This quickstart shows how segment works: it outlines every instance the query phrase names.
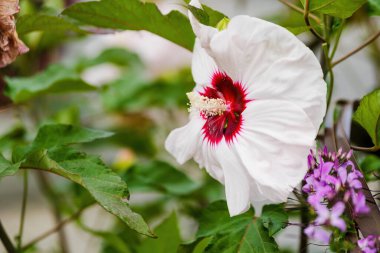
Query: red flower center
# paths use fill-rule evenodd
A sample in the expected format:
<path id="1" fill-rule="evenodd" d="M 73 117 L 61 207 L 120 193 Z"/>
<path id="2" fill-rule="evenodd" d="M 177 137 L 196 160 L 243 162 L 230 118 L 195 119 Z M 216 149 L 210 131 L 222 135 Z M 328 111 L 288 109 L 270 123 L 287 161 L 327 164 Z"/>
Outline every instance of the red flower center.
<path id="1" fill-rule="evenodd" d="M 201 115 L 207 120 L 203 127 L 203 133 L 208 142 L 214 145 L 219 143 L 224 136 L 227 143 L 231 142 L 238 133 L 241 128 L 241 125 L 243 121 L 242 114 L 246 107 L 246 103 L 250 101 L 246 99 L 246 91 L 242 86 L 240 82 L 235 82 L 225 73 L 217 71 L 212 78 L 212 87 L 207 87 L 199 95 L 212 99 L 222 99 L 228 107 L 221 115 L 209 116 Z"/>

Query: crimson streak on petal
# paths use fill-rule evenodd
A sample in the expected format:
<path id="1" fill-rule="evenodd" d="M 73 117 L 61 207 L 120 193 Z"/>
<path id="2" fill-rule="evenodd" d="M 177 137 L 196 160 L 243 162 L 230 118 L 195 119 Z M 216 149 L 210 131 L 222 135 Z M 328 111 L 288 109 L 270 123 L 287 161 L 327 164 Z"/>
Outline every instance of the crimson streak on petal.
<path id="1" fill-rule="evenodd" d="M 223 114 L 219 115 L 206 117 L 207 116 L 202 115 L 206 121 L 203 127 L 203 131 L 204 137 L 210 144 L 215 145 L 219 143 L 224 136 L 227 143 L 232 142 L 240 130 L 243 122 L 242 113 L 244 111 L 249 100 L 246 99 L 246 91 L 240 82 L 235 82 L 224 72 L 218 71 L 214 73 L 211 81 L 212 87 L 207 87 L 199 95 L 214 99 L 223 99 L 227 105 L 227 109 Z"/>

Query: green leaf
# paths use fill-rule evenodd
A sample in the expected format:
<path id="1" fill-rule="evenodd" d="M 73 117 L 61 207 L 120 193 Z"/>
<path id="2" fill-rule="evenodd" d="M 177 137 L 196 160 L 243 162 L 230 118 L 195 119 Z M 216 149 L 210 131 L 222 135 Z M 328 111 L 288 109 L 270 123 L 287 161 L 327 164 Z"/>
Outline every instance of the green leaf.
<path id="1" fill-rule="evenodd" d="M 284 211 L 283 205 L 265 205 L 263 209 L 261 217 L 264 227 L 266 227 L 267 228 L 269 232 L 269 236 L 272 236 L 279 231 L 284 228 L 285 228 L 288 221 L 288 215 L 285 210 Z"/>
<path id="2" fill-rule="evenodd" d="M 114 134 L 109 132 L 75 126 L 62 124 L 52 124 L 48 125 L 45 125 L 40 128 L 38 133 L 33 143 L 33 148 L 41 148 L 48 149 L 57 146 L 69 145 L 69 144 L 90 142 L 98 139 L 110 137 Z"/>
<path id="3" fill-rule="evenodd" d="M 5 176 L 9 176 L 14 174 L 18 171 L 21 164 L 21 162 L 20 162 L 13 164 L 4 158 L 2 154 L 0 154 L 0 179 Z"/>
<path id="4" fill-rule="evenodd" d="M 207 25 L 209 25 L 210 19 L 208 14 L 204 10 L 191 5 L 187 5 L 187 7 L 197 20 L 201 23 Z"/>
<path id="5" fill-rule="evenodd" d="M 106 63 L 111 63 L 123 67 L 128 67 L 133 69 L 138 68 L 142 68 L 143 64 L 141 60 L 137 54 L 127 50 L 124 48 L 109 48 L 100 53 L 98 56 L 92 59 L 82 59 L 76 64 L 76 68 L 80 71 L 87 68 L 101 64 Z"/>
<path id="6" fill-rule="evenodd" d="M 187 49 L 192 50 L 195 38 L 191 27 L 189 21 L 185 15 L 177 11 L 172 11 L 166 15 L 162 14 L 155 4 L 151 3 L 144 3 L 137 0 L 104 0 L 100 1 L 95 1 L 73 4 L 62 13 L 85 24 L 105 28 L 127 30 L 145 30 L 151 32 L 169 40 Z"/>
<path id="7" fill-rule="evenodd" d="M 51 65 L 48 69 L 41 73 L 35 75 L 31 77 L 17 77 L 13 78 L 7 77 L 6 79 L 7 85 L 5 94 L 11 98 L 15 103 L 19 103 L 24 102 L 36 96 L 47 93 L 52 93 L 74 91 L 85 91 L 94 90 L 95 88 L 83 81 L 78 73 L 61 65 Z"/>
<path id="8" fill-rule="evenodd" d="M 375 15 L 380 16 L 380 0 L 368 0 L 369 7 L 369 11 L 371 15 Z"/>
<path id="9" fill-rule="evenodd" d="M 142 242 L 141 246 L 138 248 L 137 253 L 176 253 L 181 241 L 180 235 L 178 227 L 176 214 L 174 212 L 155 229 L 158 239 L 154 239 L 148 238 Z"/>
<path id="10" fill-rule="evenodd" d="M 105 209 L 119 218 L 135 231 L 148 236 L 154 236 L 141 216 L 130 209 L 128 202 L 129 194 L 127 185 L 119 176 L 111 170 L 97 157 L 78 152 L 64 145 L 91 141 L 100 138 L 108 137 L 110 134 L 106 132 L 64 125 L 48 125 L 41 128 L 35 140 L 27 152 L 19 152 L 19 156 L 24 153 L 24 161 L 21 166 L 26 169 L 37 169 L 51 172 L 66 178 L 84 187 L 99 204 Z"/>
<path id="11" fill-rule="evenodd" d="M 380 157 L 373 155 L 367 155 L 360 164 L 360 167 L 367 181 L 374 181 L 378 179 L 374 174 L 374 173 L 377 174 L 380 172 Z"/>
<path id="12" fill-rule="evenodd" d="M 345 19 L 350 17 L 363 5 L 368 1 L 366 0 L 314 0 L 309 2 L 309 10 L 313 12 L 315 11 L 321 13 Z M 305 0 L 300 0 L 304 7 L 305 3 Z"/>
<path id="13" fill-rule="evenodd" d="M 143 165 L 139 165 L 131 169 L 126 176 L 131 188 L 140 189 L 150 190 L 154 189 L 168 194 L 177 195 L 183 195 L 188 194 L 199 188 L 200 185 L 189 179 L 186 175 L 169 164 L 161 161 L 156 161 Z"/>
<path id="14" fill-rule="evenodd" d="M 354 114 L 353 119 L 363 127 L 367 132 L 371 138 L 375 146 L 380 146 L 380 89 L 378 89 L 363 97 L 358 108 Z"/>
<path id="15" fill-rule="evenodd" d="M 234 252 L 245 253 L 272 253 L 279 252 L 277 244 L 271 236 L 269 236 L 268 230 L 264 227 L 263 222 L 260 218 L 254 217 L 254 213 L 252 210 L 240 215 L 234 217 L 230 217 L 228 211 L 227 206 L 225 201 L 218 201 L 213 203 L 204 211 L 200 221 L 199 229 L 197 233 L 197 237 L 204 237 L 213 236 L 213 237 L 205 252 L 215 253 L 219 252 L 230 253 Z"/>
<path id="16" fill-rule="evenodd" d="M 82 33 L 86 33 L 74 24 L 62 18 L 63 17 L 52 16 L 44 14 L 36 14 L 34 15 L 24 15 L 18 18 L 17 23 L 17 31 L 19 35 L 23 35 L 31 32 L 38 31 L 51 32 L 55 33 L 57 32 L 62 33 L 69 32 Z"/>

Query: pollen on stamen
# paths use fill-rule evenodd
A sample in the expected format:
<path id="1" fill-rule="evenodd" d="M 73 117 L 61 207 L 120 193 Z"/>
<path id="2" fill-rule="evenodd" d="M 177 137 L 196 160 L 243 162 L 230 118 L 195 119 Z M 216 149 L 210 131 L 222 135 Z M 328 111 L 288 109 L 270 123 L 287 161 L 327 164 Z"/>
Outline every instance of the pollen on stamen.
<path id="1" fill-rule="evenodd" d="M 189 99 L 190 102 L 188 111 L 191 112 L 197 111 L 201 113 L 203 116 L 208 117 L 214 116 L 221 115 L 227 110 L 227 106 L 224 100 L 219 98 L 215 99 L 216 98 L 209 98 L 198 94 L 194 92 L 190 92 L 186 94 Z"/>

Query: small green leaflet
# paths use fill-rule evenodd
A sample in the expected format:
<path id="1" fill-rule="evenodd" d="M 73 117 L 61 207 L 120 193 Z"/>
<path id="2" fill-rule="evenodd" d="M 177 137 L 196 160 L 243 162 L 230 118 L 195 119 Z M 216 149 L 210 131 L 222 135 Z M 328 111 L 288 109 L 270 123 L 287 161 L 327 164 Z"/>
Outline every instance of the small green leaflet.
<path id="1" fill-rule="evenodd" d="M 212 236 L 211 240 L 206 248 L 205 252 L 214 253 L 226 252 L 231 253 L 271 253 L 280 252 L 275 241 L 270 235 L 261 218 L 255 217 L 252 210 L 240 215 L 234 217 L 230 217 L 227 208 L 226 201 L 218 201 L 213 203 L 204 211 L 200 221 L 199 229 L 197 233 L 197 237 L 207 237 Z"/>
<path id="2" fill-rule="evenodd" d="M 288 215 L 285 211 L 283 205 L 267 205 L 263 207 L 261 218 L 260 216 L 264 226 L 265 227 L 267 228 L 269 232 L 269 236 L 273 236 L 274 234 L 278 232 L 282 229 L 286 227 L 288 220 Z"/>
<path id="3" fill-rule="evenodd" d="M 373 15 L 380 16 L 380 0 L 368 0 L 369 10 L 371 15 Z"/>
<path id="4" fill-rule="evenodd" d="M 380 89 L 378 89 L 363 97 L 358 108 L 354 114 L 353 119 L 363 127 L 367 132 L 371 138 L 375 146 L 380 146 Z"/>
<path id="5" fill-rule="evenodd" d="M 175 213 L 173 213 L 166 219 L 155 229 L 158 239 L 146 238 L 137 249 L 137 253 L 176 253 L 179 246 L 181 242 L 181 239 L 178 227 L 178 223 L 177 218 Z"/>

